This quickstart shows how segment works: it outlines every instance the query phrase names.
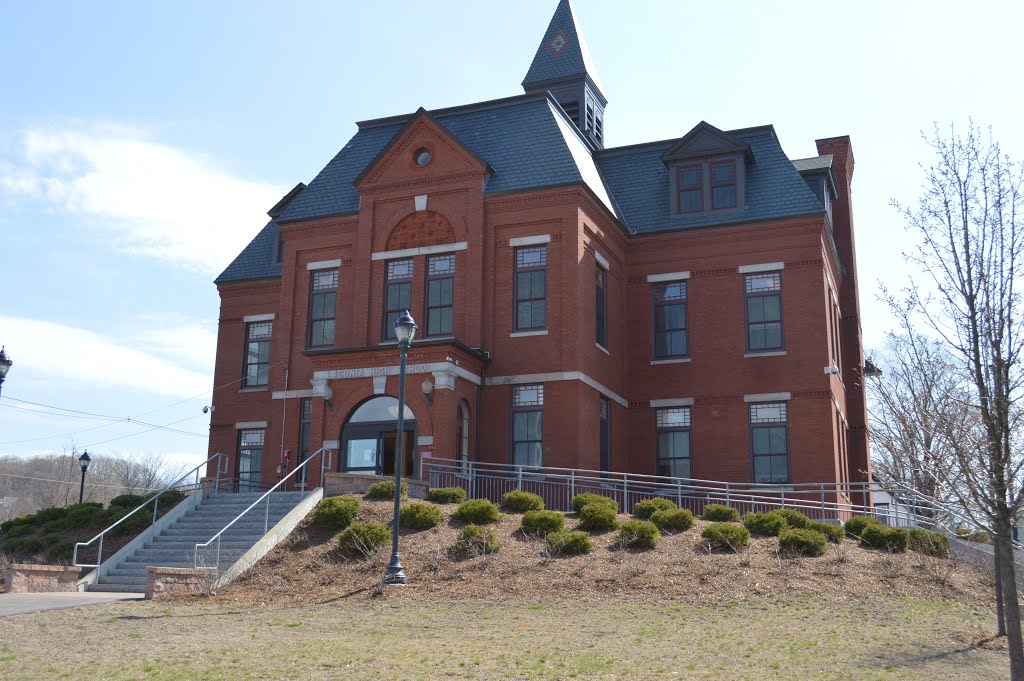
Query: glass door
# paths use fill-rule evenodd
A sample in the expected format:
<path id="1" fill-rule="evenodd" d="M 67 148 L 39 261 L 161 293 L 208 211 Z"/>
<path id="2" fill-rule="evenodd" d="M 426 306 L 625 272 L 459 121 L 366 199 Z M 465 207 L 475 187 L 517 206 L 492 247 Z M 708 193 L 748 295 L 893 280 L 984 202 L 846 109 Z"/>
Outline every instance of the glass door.
<path id="1" fill-rule="evenodd" d="M 380 433 L 381 471 L 383 475 L 393 476 L 395 472 L 395 457 L 397 445 L 397 431 L 388 431 Z M 414 469 L 414 431 L 407 430 L 403 441 L 404 457 L 403 477 L 412 477 Z"/>

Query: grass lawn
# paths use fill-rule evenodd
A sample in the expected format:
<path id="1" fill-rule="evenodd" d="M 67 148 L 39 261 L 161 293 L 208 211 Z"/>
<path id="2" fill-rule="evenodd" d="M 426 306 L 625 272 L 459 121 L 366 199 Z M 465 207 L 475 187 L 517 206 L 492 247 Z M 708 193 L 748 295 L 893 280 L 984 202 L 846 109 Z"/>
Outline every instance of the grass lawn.
<path id="1" fill-rule="evenodd" d="M 810 598 L 755 598 L 709 607 L 666 601 L 620 598 L 543 602 L 409 599 L 386 596 L 371 600 L 340 600 L 323 605 L 242 607 L 203 601 L 124 603 L 0 619 L 0 679 L 714 679 L 718 680 L 817 679 L 1008 679 L 1005 647 L 984 641 L 995 625 L 989 612 L 948 599 L 883 596 L 841 601 Z"/>

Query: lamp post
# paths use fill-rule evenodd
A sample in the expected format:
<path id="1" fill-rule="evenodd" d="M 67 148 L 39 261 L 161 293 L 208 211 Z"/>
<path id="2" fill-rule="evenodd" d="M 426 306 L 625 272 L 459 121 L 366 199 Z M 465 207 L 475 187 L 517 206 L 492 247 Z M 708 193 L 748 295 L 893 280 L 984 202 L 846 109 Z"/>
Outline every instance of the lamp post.
<path id="1" fill-rule="evenodd" d="M 403 585 L 407 583 L 407 578 L 399 557 L 398 547 L 399 539 L 399 524 L 402 470 L 404 461 L 404 427 L 406 364 L 406 355 L 418 327 L 407 309 L 395 322 L 395 329 L 400 351 L 400 364 L 397 427 L 397 447 L 395 457 L 395 478 L 393 532 L 392 543 L 392 555 L 383 580 L 384 585 Z"/>
<path id="2" fill-rule="evenodd" d="M 85 476 L 91 460 L 86 450 L 79 459 L 81 470 L 80 497 L 79 504 L 83 503 L 84 497 L 84 492 Z"/>
<path id="3" fill-rule="evenodd" d="M 2 389 L 2 385 L 9 370 L 13 363 L 5 351 L 4 347 L 0 345 L 0 389 Z"/>

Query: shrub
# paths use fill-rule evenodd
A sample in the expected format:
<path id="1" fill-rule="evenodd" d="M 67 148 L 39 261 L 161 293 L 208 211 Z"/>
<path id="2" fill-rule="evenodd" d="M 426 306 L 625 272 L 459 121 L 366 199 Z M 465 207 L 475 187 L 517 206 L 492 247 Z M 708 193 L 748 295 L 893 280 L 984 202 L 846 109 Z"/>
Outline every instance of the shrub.
<path id="1" fill-rule="evenodd" d="M 616 541 L 618 545 L 624 548 L 651 549 L 655 548 L 660 538 L 659 528 L 653 522 L 637 519 L 631 519 L 622 523 Z"/>
<path id="2" fill-rule="evenodd" d="M 434 503 L 443 504 L 457 504 L 466 501 L 467 497 L 466 491 L 460 487 L 448 487 L 444 488 L 435 488 L 431 489 L 427 492 L 426 499 Z"/>
<path id="3" fill-rule="evenodd" d="M 71 540 L 58 538 L 57 541 L 51 542 L 46 550 L 47 559 L 52 562 L 67 561 L 71 559 L 73 554 L 74 544 Z"/>
<path id="4" fill-rule="evenodd" d="M 63 519 L 67 513 L 67 509 L 63 507 L 52 507 L 39 510 L 35 515 L 35 522 L 45 524 L 45 523 Z"/>
<path id="5" fill-rule="evenodd" d="M 915 527 L 909 530 L 909 535 L 908 546 L 910 550 L 927 555 L 940 558 L 948 558 L 950 549 L 949 539 L 943 534 Z"/>
<path id="6" fill-rule="evenodd" d="M 659 510 L 655 512 L 651 515 L 650 520 L 661 531 L 669 534 L 686 531 L 692 527 L 694 523 L 694 516 L 689 510 L 672 507 L 671 509 Z"/>
<path id="7" fill-rule="evenodd" d="M 545 506 L 542 497 L 536 494 L 518 491 L 511 491 L 503 494 L 501 505 L 502 509 L 508 512 L 523 513 L 528 511 L 543 510 Z"/>
<path id="8" fill-rule="evenodd" d="M 645 499 L 635 504 L 633 511 L 634 517 L 644 520 L 649 520 L 655 512 L 660 511 L 675 509 L 676 505 L 670 500 L 660 497 Z"/>
<path id="9" fill-rule="evenodd" d="M 7 530 L 7 537 L 11 539 L 28 535 L 34 533 L 34 528 L 30 525 L 17 525 Z"/>
<path id="10" fill-rule="evenodd" d="M 149 527 L 152 521 L 152 509 L 143 509 L 128 517 L 111 531 L 111 534 L 115 536 L 125 536 L 139 533 Z M 120 510 L 122 515 L 128 510 L 114 508 Z"/>
<path id="11" fill-rule="evenodd" d="M 498 507 L 493 503 L 485 499 L 475 499 L 467 501 L 461 503 L 454 515 L 456 519 L 464 523 L 482 525 L 499 521 L 501 515 Z"/>
<path id="12" fill-rule="evenodd" d="M 748 545 L 750 534 L 745 526 L 726 523 L 715 523 L 704 528 L 701 536 L 708 542 L 712 550 L 726 551 L 730 550 L 735 551 Z"/>
<path id="13" fill-rule="evenodd" d="M 368 489 L 365 495 L 367 499 L 376 500 L 388 500 L 394 498 L 395 486 L 394 481 L 388 480 L 371 484 Z M 401 498 L 408 498 L 408 484 L 403 482 L 401 486 Z"/>
<path id="14" fill-rule="evenodd" d="M 358 498 L 351 496 L 328 497 L 319 502 L 313 514 L 313 523 L 320 527 L 340 530 L 348 527 L 360 512 L 361 506 Z"/>
<path id="15" fill-rule="evenodd" d="M 801 555 L 810 556 L 819 556 L 824 554 L 826 550 L 826 538 L 824 534 L 814 529 L 798 528 L 788 528 L 779 533 L 779 542 L 780 550 L 785 554 L 793 556 Z"/>
<path id="16" fill-rule="evenodd" d="M 819 521 L 810 521 L 805 528 L 816 531 L 824 535 L 828 542 L 835 544 L 841 543 L 845 534 L 843 528 L 837 524 Z"/>
<path id="17" fill-rule="evenodd" d="M 554 556 L 580 555 L 592 553 L 594 547 L 593 542 L 587 533 L 580 531 L 570 531 L 563 530 L 546 535 L 545 546 L 548 553 Z"/>
<path id="18" fill-rule="evenodd" d="M 762 536 L 777 536 L 788 527 L 788 523 L 784 517 L 776 511 L 769 512 L 752 512 L 744 515 L 742 521 L 744 525 L 752 534 Z"/>
<path id="19" fill-rule="evenodd" d="M 618 511 L 618 503 L 612 498 L 597 494 L 591 493 L 582 493 L 573 497 L 571 504 L 574 513 L 581 514 L 584 508 L 589 505 L 595 503 L 599 503 L 608 505 L 614 508 L 616 515 Z"/>
<path id="20" fill-rule="evenodd" d="M 790 528 L 806 528 L 811 521 L 806 515 L 794 509 L 788 508 L 782 508 L 774 511 L 786 520 L 787 524 Z"/>
<path id="21" fill-rule="evenodd" d="M 59 532 L 66 529 L 66 522 L 62 519 L 56 519 L 43 523 L 43 531 L 47 533 Z"/>
<path id="22" fill-rule="evenodd" d="M 380 548 L 388 543 L 391 538 L 391 531 L 382 525 L 370 522 L 356 522 L 349 525 L 338 537 L 338 546 L 342 554 L 352 559 L 366 558 L 375 554 Z"/>
<path id="23" fill-rule="evenodd" d="M 904 529 L 885 526 L 880 523 L 868 523 L 862 532 L 860 538 L 863 545 L 873 548 L 898 552 L 905 552 L 909 542 L 909 533 Z"/>
<path id="24" fill-rule="evenodd" d="M 529 510 L 523 516 L 521 529 L 523 533 L 529 536 L 546 536 L 550 533 L 560 531 L 564 529 L 565 519 L 563 514 L 555 511 L 533 510 Z"/>
<path id="25" fill-rule="evenodd" d="M 429 529 L 434 527 L 443 521 L 444 515 L 440 509 L 435 506 L 424 503 L 411 503 L 400 509 L 399 524 L 402 529 L 417 531 Z"/>
<path id="26" fill-rule="evenodd" d="M 75 504 L 67 507 L 67 514 L 65 520 L 67 528 L 74 529 L 85 528 L 90 527 L 102 521 L 103 517 L 103 509 L 102 504 L 87 502 L 82 504 Z"/>
<path id="27" fill-rule="evenodd" d="M 141 505 L 148 498 L 138 495 L 130 494 L 126 494 L 115 497 L 110 501 L 109 506 L 114 507 L 120 507 L 128 510 L 132 510 Z M 165 501 L 166 494 L 160 497 L 161 502 Z"/>
<path id="28" fill-rule="evenodd" d="M 882 524 L 876 518 L 869 516 L 853 516 L 844 523 L 844 530 L 852 536 L 859 538 L 866 527 L 873 524 L 878 525 Z"/>
<path id="29" fill-rule="evenodd" d="M 458 556 L 465 557 L 473 557 L 497 552 L 501 546 L 493 529 L 474 524 L 469 524 L 460 531 L 453 549 L 453 553 Z"/>
<path id="30" fill-rule="evenodd" d="M 159 497 L 159 507 L 162 508 L 169 509 L 177 504 L 187 496 L 185 493 L 177 489 L 173 489 L 164 493 L 163 495 Z"/>
<path id="31" fill-rule="evenodd" d="M 987 532 L 981 531 L 976 531 L 972 532 L 967 529 L 962 535 L 960 528 L 957 531 L 957 536 L 963 540 L 976 543 L 989 544 L 991 540 L 990 536 Z"/>
<path id="32" fill-rule="evenodd" d="M 612 530 L 617 527 L 617 504 L 612 504 L 600 502 L 592 503 L 584 506 L 580 513 L 581 521 L 578 527 L 582 530 L 599 532 Z"/>
<path id="33" fill-rule="evenodd" d="M 37 555 L 45 551 L 45 545 L 42 540 L 35 538 L 25 538 L 23 539 L 16 539 L 7 541 L 4 546 L 5 550 L 11 553 L 26 555 Z"/>
<path id="34" fill-rule="evenodd" d="M 702 519 L 717 522 L 740 522 L 740 517 L 738 510 L 728 506 L 717 504 L 707 504 L 704 508 Z"/>

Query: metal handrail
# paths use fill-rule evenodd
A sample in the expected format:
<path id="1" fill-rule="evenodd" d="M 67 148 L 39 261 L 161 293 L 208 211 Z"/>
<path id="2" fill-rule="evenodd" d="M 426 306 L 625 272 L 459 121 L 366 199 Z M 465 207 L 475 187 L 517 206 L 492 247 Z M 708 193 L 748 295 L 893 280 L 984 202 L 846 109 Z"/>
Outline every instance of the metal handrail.
<path id="1" fill-rule="evenodd" d="M 227 457 L 224 453 L 218 452 L 202 463 L 193 468 L 149 498 L 129 513 L 125 515 L 87 542 L 79 542 L 74 545 L 72 564 L 76 567 L 94 568 L 102 564 L 103 544 L 103 537 L 114 528 L 124 522 L 130 517 L 153 502 L 153 516 L 152 523 L 156 522 L 158 513 L 159 497 L 168 491 L 174 488 L 182 481 L 194 473 L 196 476 L 195 489 L 198 490 L 200 486 L 199 479 L 199 470 L 215 459 L 223 459 L 226 474 Z M 99 540 L 97 559 L 95 564 L 80 564 L 77 560 L 78 548 L 90 545 Z M 217 462 L 216 477 L 218 481 L 221 473 L 221 461 Z"/>
<path id="2" fill-rule="evenodd" d="M 220 567 L 221 538 L 224 533 L 250 511 L 266 499 L 264 534 L 269 531 L 269 521 L 270 495 L 299 471 L 304 469 L 316 456 L 321 455 L 321 484 L 322 486 L 326 469 L 332 465 L 329 456 L 332 450 L 322 447 L 287 474 L 282 479 L 239 514 L 206 542 L 196 543 L 194 550 L 193 567 L 199 568 L 199 548 L 206 548 L 216 540 L 217 548 L 215 567 L 219 574 Z M 304 495 L 308 493 L 305 489 L 301 491 Z"/>

